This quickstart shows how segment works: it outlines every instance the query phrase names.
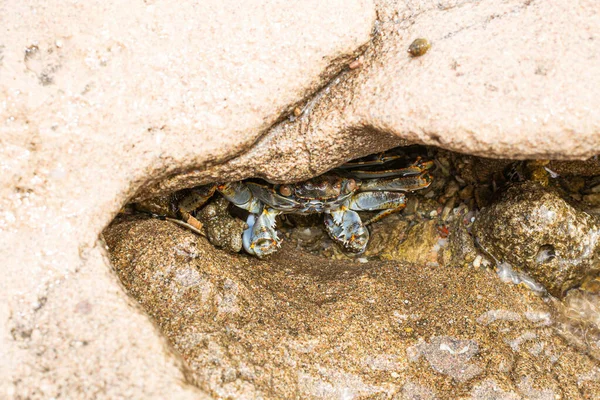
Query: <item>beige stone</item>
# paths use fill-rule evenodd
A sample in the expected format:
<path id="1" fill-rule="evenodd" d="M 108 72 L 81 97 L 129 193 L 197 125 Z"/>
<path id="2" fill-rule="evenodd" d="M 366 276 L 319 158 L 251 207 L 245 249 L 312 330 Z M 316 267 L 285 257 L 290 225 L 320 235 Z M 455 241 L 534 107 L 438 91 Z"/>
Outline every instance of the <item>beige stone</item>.
<path id="1" fill-rule="evenodd" d="M 147 317 L 133 305 L 112 275 L 97 236 L 141 183 L 188 166 L 219 162 L 249 148 L 279 117 L 342 68 L 370 39 L 375 13 L 370 1 L 306 2 L 301 10 L 290 7 L 287 1 L 251 2 L 145 2 L 122 4 L 103 2 L 68 4 L 57 2 L 7 2 L 0 6 L 0 224 L 0 250 L 3 260 L 0 300 L 0 397 L 143 398 L 197 398 L 199 392 L 186 384 L 184 374 Z"/>
<path id="2" fill-rule="evenodd" d="M 316 95 L 302 104 L 300 117 L 289 118 L 269 130 L 250 151 L 221 166 L 207 169 L 203 167 L 144 188 L 147 196 L 217 179 L 237 179 L 259 175 L 274 181 L 301 180 L 323 172 L 347 160 L 406 142 L 422 143 L 485 157 L 519 159 L 533 158 L 584 159 L 597 154 L 600 143 L 600 79 L 599 66 L 600 42 L 594 39 L 594 27 L 600 26 L 595 1 L 587 0 L 574 7 L 568 2 L 536 2 L 512 0 L 505 2 L 437 2 L 417 1 L 406 3 L 382 1 L 378 3 L 379 18 L 372 44 L 361 57 L 361 67 L 345 71 Z M 406 51 L 416 37 L 427 37 L 433 45 L 423 57 L 411 58 Z"/>
<path id="3" fill-rule="evenodd" d="M 100 1 L 75 3 L 9 0 L 0 5 L 0 251 L 4 260 L 0 288 L 0 397 L 119 397 L 195 398 L 199 393 L 183 383 L 184 375 L 145 315 L 135 308 L 117 283 L 97 241 L 100 232 L 133 194 L 148 195 L 215 179 L 237 179 L 253 175 L 276 180 L 301 179 L 326 170 L 351 158 L 397 145 L 407 139 L 490 156 L 578 158 L 590 156 L 598 144 L 598 40 L 590 40 L 599 20 L 591 0 L 573 6 L 568 2 L 426 2 L 377 4 L 380 21 L 375 25 L 375 6 L 366 0 L 303 3 L 302 7 L 291 7 L 287 1 L 250 2 L 204 1 L 116 3 Z M 425 36 L 433 43 L 430 51 L 420 58 L 408 59 L 405 50 L 415 36 Z M 359 68 L 343 69 L 369 45 L 374 25 L 377 33 Z M 301 109 L 300 117 L 287 118 L 297 106 Z"/>

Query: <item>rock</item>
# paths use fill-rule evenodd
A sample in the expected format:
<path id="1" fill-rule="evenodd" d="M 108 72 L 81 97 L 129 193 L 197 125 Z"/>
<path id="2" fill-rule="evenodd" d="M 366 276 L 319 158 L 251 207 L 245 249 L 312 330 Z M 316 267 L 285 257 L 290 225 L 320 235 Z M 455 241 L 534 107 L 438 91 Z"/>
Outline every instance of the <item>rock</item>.
<path id="1" fill-rule="evenodd" d="M 85 2 L 73 7 L 58 1 L 23 3 L 11 0 L 2 4 L 0 46 L 0 183 L 0 250 L 3 260 L 3 283 L 0 292 L 0 361 L 0 398 L 202 398 L 202 394 L 186 382 L 180 364 L 148 318 L 133 305 L 113 274 L 98 235 L 140 188 L 184 171 L 222 163 L 249 149 L 275 123 L 344 68 L 370 41 L 376 12 L 371 1 L 305 2 L 301 10 L 292 10 L 287 2 L 268 1 L 258 4 L 211 1 L 156 2 L 152 0 L 130 4 L 126 9 L 114 2 Z M 15 339 L 9 331 L 14 325 L 22 332 L 38 332 L 29 339 Z M 92 313 L 74 312 L 79 304 L 91 304 Z M 274 172 L 279 162 L 275 159 L 262 165 Z M 326 157 L 324 163 L 336 162 L 334 157 Z M 349 154 L 339 153 L 340 160 Z"/>
<path id="2" fill-rule="evenodd" d="M 462 221 L 457 220 L 450 226 L 448 240 L 448 245 L 444 251 L 444 265 L 460 267 L 464 267 L 475 260 L 478 254 L 474 244 L 474 242 L 465 225 Z"/>
<path id="3" fill-rule="evenodd" d="M 595 2 L 587 0 L 579 10 L 573 10 L 568 2 L 539 4 L 514 1 L 506 3 L 474 3 L 464 7 L 451 2 L 441 7 L 425 2 L 414 5 L 383 3 L 379 10 L 378 41 L 363 54 L 364 64 L 357 76 L 344 77 L 313 107 L 312 114 L 327 117 L 298 122 L 296 129 L 323 134 L 368 126 L 399 135 L 408 141 L 436 145 L 459 152 L 497 158 L 586 158 L 597 154 L 596 146 L 588 145 L 599 141 L 600 112 L 588 107 L 589 101 L 600 89 L 600 75 L 595 72 L 595 57 L 584 59 L 587 55 L 598 54 L 600 45 L 594 40 L 580 40 L 593 36 L 590 20 L 594 14 Z M 424 31 L 433 45 L 429 53 L 412 60 L 406 53 L 407 46 Z M 490 43 L 502 43 L 501 47 L 508 50 L 503 56 L 487 53 Z M 548 117 L 548 102 L 562 108 L 560 115 Z M 560 39 L 563 45 L 559 50 L 549 38 Z M 547 129 L 538 136 L 541 119 Z M 584 76 L 590 86 L 583 87 L 579 84 Z M 568 55 L 574 56 L 579 61 L 573 66 Z M 489 17 L 492 13 L 496 16 L 490 25 Z M 390 80 L 393 75 L 403 78 Z M 464 87 L 474 88 L 465 92 Z M 345 93 L 351 93 L 352 101 Z"/>
<path id="4" fill-rule="evenodd" d="M 156 322 L 176 351 L 182 355 L 193 383 L 217 397 L 290 398 L 298 397 L 337 398 L 341 396 L 403 398 L 446 396 L 456 398 L 485 393 L 504 393 L 507 398 L 524 397 L 536 390 L 565 398 L 598 397 L 600 389 L 592 380 L 598 365 L 592 358 L 571 348 L 553 331 L 550 305 L 523 287 L 501 284 L 492 271 L 377 261 L 363 263 L 348 259 L 337 261 L 299 251 L 287 240 L 279 252 L 264 260 L 217 250 L 203 238 L 167 221 L 126 217 L 109 227 L 105 234 L 112 262 L 125 287 Z M 578 379 L 583 375 L 592 377 L 585 380 Z"/>
<path id="5" fill-rule="evenodd" d="M 274 127 L 259 141 L 259 145 L 239 158 L 212 169 L 200 169 L 143 187 L 139 196 L 158 194 L 224 177 L 235 179 L 257 176 L 273 181 L 302 180 L 323 172 L 349 159 L 405 143 L 421 143 L 488 158 L 515 159 L 537 158 L 552 159 L 584 159 L 596 155 L 600 136 L 600 110 L 589 106 L 590 101 L 600 90 L 600 78 L 593 55 L 600 53 L 600 41 L 580 39 L 593 37 L 595 2 L 588 0 L 576 10 L 565 0 L 558 3 L 524 3 L 518 0 L 467 4 L 466 8 L 450 2 L 440 7 L 433 3 L 423 1 L 416 4 L 381 2 L 377 10 L 378 19 L 376 39 L 362 56 L 362 68 L 344 71 L 311 99 L 302 104 L 300 117 L 285 120 Z M 413 60 L 405 49 L 425 31 L 433 47 L 428 53 Z M 276 158 L 282 165 L 265 168 L 265 163 Z M 562 112 L 547 113 L 550 108 Z M 504 159 L 496 164 L 511 162 Z M 552 44 L 561 41 L 562 47 Z M 490 24 L 490 14 L 495 16 Z"/>
<path id="6" fill-rule="evenodd" d="M 409 223 L 392 217 L 388 217 L 379 224 L 375 224 L 372 228 L 372 232 L 365 255 L 368 256 L 376 256 L 386 260 L 398 260 L 411 263 L 424 264 L 429 262 L 437 263 L 439 246 L 436 246 L 440 237 L 435 220 L 428 220 L 420 222 L 409 228 Z"/>
<path id="7" fill-rule="evenodd" d="M 467 200 L 473 197 L 474 190 L 474 186 L 473 185 L 469 185 L 460 190 L 459 194 L 459 198 L 462 200 Z"/>
<path id="8" fill-rule="evenodd" d="M 483 183 L 487 184 L 500 174 L 515 161 L 504 159 L 492 159 L 479 157 L 475 157 L 461 154 L 454 154 L 454 162 L 456 169 L 456 175 L 462 179 L 465 182 L 471 185 L 475 185 Z"/>
<path id="9" fill-rule="evenodd" d="M 228 251 L 236 253 L 242 250 L 242 235 L 244 231 L 248 226 L 244 221 L 230 215 L 228 211 L 229 203 L 225 198 L 219 196 L 206 206 L 199 212 L 198 217 L 205 227 L 207 236 L 210 242 L 217 247 L 222 248 Z"/>
<path id="10" fill-rule="evenodd" d="M 595 3 L 587 0 L 575 8 L 564 0 L 557 3 L 502 1 L 466 4 L 418 2 L 405 3 L 358 1 L 309 2 L 292 11 L 287 2 L 266 1 L 259 5 L 224 2 L 137 2 L 126 9 L 114 2 L 80 2 L 76 8 L 57 1 L 24 3 L 11 0 L 2 4 L 3 35 L 0 39 L 0 182 L 0 249 L 3 259 L 3 288 L 0 292 L 1 347 L 0 397 L 81 397 L 198 398 L 201 394 L 185 381 L 180 365 L 144 313 L 131 305 L 105 257 L 99 235 L 126 203 L 211 181 L 261 176 L 277 181 L 305 179 L 351 159 L 415 140 L 490 156 L 583 158 L 597 148 L 598 108 L 588 106 L 598 91 L 598 74 L 594 59 L 599 41 L 589 40 Z M 415 37 L 427 37 L 434 46 L 424 56 L 410 60 L 404 50 Z M 361 68 L 347 69 L 363 52 Z M 316 374 L 304 381 L 323 388 Z M 219 379 L 234 379 L 228 369 Z"/>
<path id="11" fill-rule="evenodd" d="M 583 197 L 583 201 L 589 205 L 595 207 L 596 207 L 600 206 L 600 193 L 591 193 L 593 194 L 584 195 Z"/>
<path id="12" fill-rule="evenodd" d="M 584 212 L 578 210 L 561 198 L 557 192 L 532 182 L 527 182 L 509 188 L 496 203 L 481 211 L 473 226 L 473 231 L 482 247 L 500 262 L 508 262 L 514 267 L 525 272 L 541 284 L 552 294 L 559 297 L 564 295 L 567 290 L 580 284 L 585 277 L 600 270 L 599 257 L 600 234 L 596 219 Z"/>

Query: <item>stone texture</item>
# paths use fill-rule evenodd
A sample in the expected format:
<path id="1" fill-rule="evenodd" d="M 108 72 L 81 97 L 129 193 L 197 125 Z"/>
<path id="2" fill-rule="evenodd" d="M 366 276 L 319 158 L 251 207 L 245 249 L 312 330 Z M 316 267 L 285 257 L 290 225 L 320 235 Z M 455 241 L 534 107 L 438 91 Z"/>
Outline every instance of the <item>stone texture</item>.
<path id="1" fill-rule="evenodd" d="M 279 252 L 265 260 L 215 249 L 206 239 L 169 222 L 135 216 L 121 218 L 104 233 L 111 259 L 124 285 L 155 320 L 189 367 L 192 381 L 217 397 L 312 398 L 353 398 L 369 396 L 387 398 L 484 398 L 483 393 L 495 393 L 498 398 L 537 398 L 542 395 L 564 398 L 594 398 L 600 394 L 600 380 L 596 377 L 597 364 L 594 359 L 570 347 L 556 334 L 549 304 L 524 287 L 501 284 L 494 272 L 470 268 L 450 268 L 379 261 L 334 260 L 299 251 L 291 240 L 286 241 Z"/>
<path id="2" fill-rule="evenodd" d="M 300 10 L 283 1 L 253 2 L 143 2 L 128 4 L 92 1 L 67 5 L 57 1 L 24 3 L 11 0 L 0 3 L 0 251 L 4 259 L 0 298 L 0 394 L 15 397 L 195 397 L 199 394 L 183 382 L 184 376 L 163 345 L 147 318 L 131 305 L 110 271 L 97 236 L 128 200 L 215 179 L 236 179 L 253 175 L 276 180 L 303 179 L 352 158 L 414 140 L 490 156 L 580 158 L 597 148 L 598 41 L 589 34 L 598 23 L 591 0 L 572 8 L 569 2 L 446 2 L 372 3 L 366 0 L 304 3 Z M 404 51 L 415 36 L 427 36 L 434 45 L 427 55 L 410 61 Z M 343 68 L 369 45 L 374 25 L 378 33 L 363 58 L 363 67 L 350 71 Z M 303 111 L 299 117 L 287 118 L 297 106 Z M 89 393 L 81 382 L 97 384 Z M 304 380 L 318 389 L 317 380 Z M 381 20 L 374 24 L 376 10 Z"/>
<path id="3" fill-rule="evenodd" d="M 0 398 L 197 398 L 201 394 L 185 382 L 185 377 L 148 318 L 132 304 L 110 271 L 98 235 L 141 183 L 189 167 L 221 162 L 250 147 L 271 125 L 340 70 L 370 40 L 375 14 L 370 1 L 360 1 L 306 2 L 301 10 L 291 8 L 287 1 L 249 2 L 217 1 L 143 2 L 124 4 L 94 1 L 68 5 L 58 1 L 21 3 L 14 1 L 0 3 L 0 226 L 0 252 L 3 258 L 3 278 L 0 284 Z"/>
<path id="4" fill-rule="evenodd" d="M 216 179 L 238 179 L 257 175 L 273 181 L 301 180 L 323 172 L 349 159 L 402 143 L 396 136 L 405 141 L 428 144 L 484 157 L 522 159 L 529 158 L 582 159 L 595 155 L 600 141 L 600 102 L 596 93 L 600 92 L 600 41 L 596 40 L 593 27 L 600 25 L 594 0 L 585 0 L 576 9 L 567 1 L 549 3 L 518 0 L 485 2 L 449 1 L 436 2 L 418 1 L 405 2 L 379 1 L 376 34 L 371 45 L 362 56 L 361 68 L 345 71 L 312 98 L 300 104 L 301 114 L 297 117 L 291 117 L 272 128 L 253 149 L 228 163 L 211 169 L 202 168 L 144 187 L 140 196 L 150 197 L 165 190 L 170 191 Z M 425 56 L 410 58 L 406 51 L 414 38 L 424 36 L 432 42 L 432 48 Z M 264 167 L 274 160 L 280 165 Z"/>
<path id="5" fill-rule="evenodd" d="M 517 269 L 522 270 L 544 286 L 551 294 L 561 297 L 569 289 L 582 283 L 585 277 L 600 271 L 600 232 L 596 218 L 571 206 L 555 190 L 544 188 L 533 181 L 510 187 L 497 202 L 480 212 L 473 226 L 473 232 L 482 247 L 500 262 L 507 262 Z"/>

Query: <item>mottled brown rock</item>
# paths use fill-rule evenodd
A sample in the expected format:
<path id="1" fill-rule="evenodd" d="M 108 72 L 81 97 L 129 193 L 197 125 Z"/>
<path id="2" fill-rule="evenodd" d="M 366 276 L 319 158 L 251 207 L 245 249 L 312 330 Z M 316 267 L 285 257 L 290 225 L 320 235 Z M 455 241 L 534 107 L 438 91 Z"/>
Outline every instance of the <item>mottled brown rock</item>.
<path id="1" fill-rule="evenodd" d="M 231 216 L 228 209 L 230 203 L 222 197 L 218 196 L 214 201 L 207 205 L 198 213 L 198 217 L 204 225 L 208 239 L 215 246 L 231 252 L 239 252 L 242 248 L 242 232 L 249 227 L 246 223 L 238 218 Z"/>
<path id="2" fill-rule="evenodd" d="M 407 222 L 401 223 L 393 223 L 396 222 L 392 219 L 384 222 L 379 226 L 373 228 L 375 237 L 370 240 L 372 242 L 366 251 L 366 255 L 376 255 L 383 259 L 390 260 L 399 260 L 419 264 L 425 264 L 429 262 L 437 262 L 438 256 L 435 246 L 440 237 L 437 227 L 437 221 L 433 220 L 419 222 L 415 225 L 409 228 Z"/>
<path id="3" fill-rule="evenodd" d="M 497 202 L 481 211 L 473 226 L 473 231 L 482 247 L 500 262 L 508 262 L 514 267 L 525 272 L 540 283 L 553 295 L 562 296 L 569 289 L 580 284 L 587 275 L 597 272 L 600 268 L 600 233 L 597 219 L 565 202 L 555 190 L 545 188 L 535 182 L 527 182 L 509 188 Z"/>
<path id="4" fill-rule="evenodd" d="M 120 220 L 105 232 L 111 259 L 124 285 L 154 320 L 186 362 L 193 382 L 218 397 L 313 398 L 367 397 L 452 399 L 473 396 L 481 399 L 484 393 L 503 393 L 506 398 L 526 397 L 538 393 L 566 398 L 594 397 L 600 394 L 595 361 L 569 347 L 554 333 L 550 306 L 524 287 L 502 284 L 493 272 L 470 268 L 447 268 L 392 262 L 363 262 L 348 259 L 336 261 L 298 251 L 289 240 L 277 254 L 265 260 L 215 249 L 205 239 L 168 222 L 137 217 Z"/>

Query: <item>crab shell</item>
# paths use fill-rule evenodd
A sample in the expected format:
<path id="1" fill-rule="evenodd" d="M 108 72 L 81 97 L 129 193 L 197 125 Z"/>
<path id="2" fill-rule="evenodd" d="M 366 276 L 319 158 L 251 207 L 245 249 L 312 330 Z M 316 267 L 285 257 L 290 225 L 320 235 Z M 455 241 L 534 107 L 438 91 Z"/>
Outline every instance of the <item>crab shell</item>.
<path id="1" fill-rule="evenodd" d="M 346 178 L 333 174 L 328 174 L 295 184 L 277 185 L 273 187 L 252 182 L 246 183 L 253 195 L 263 203 L 276 210 L 286 213 L 297 213 L 304 214 L 329 212 L 337 209 L 356 192 L 359 186 L 356 180 L 350 178 Z"/>

